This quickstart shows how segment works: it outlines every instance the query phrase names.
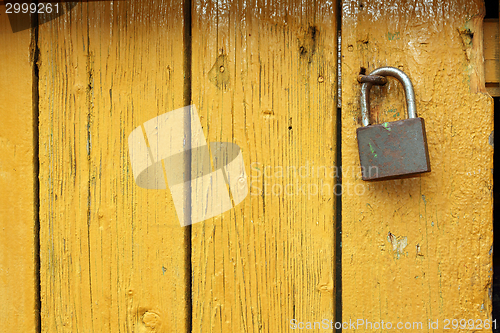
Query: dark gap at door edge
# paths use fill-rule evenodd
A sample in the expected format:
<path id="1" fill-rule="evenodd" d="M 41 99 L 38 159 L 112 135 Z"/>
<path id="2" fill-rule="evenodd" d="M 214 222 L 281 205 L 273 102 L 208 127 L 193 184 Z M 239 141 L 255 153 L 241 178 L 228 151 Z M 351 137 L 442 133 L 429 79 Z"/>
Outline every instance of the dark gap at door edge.
<path id="1" fill-rule="evenodd" d="M 342 153 L 341 149 L 342 143 L 342 125 L 341 100 L 342 102 L 341 89 L 341 68 L 342 60 L 341 62 L 342 18 L 342 0 L 338 0 L 337 5 L 337 32 L 338 36 L 337 41 L 338 42 L 337 49 L 337 73 L 338 77 L 337 81 L 336 130 L 336 167 L 337 173 L 336 182 L 334 187 L 335 203 L 335 261 L 335 304 L 334 323 L 342 323 L 342 195 L 337 195 L 336 189 L 342 187 Z M 342 332 L 342 328 L 334 330 L 337 332 Z"/>
<path id="2" fill-rule="evenodd" d="M 193 5 L 192 0 L 184 0 L 183 16 L 184 26 L 183 36 L 184 52 L 184 71 L 185 75 L 184 84 L 184 105 L 191 105 L 192 95 L 192 7 Z M 186 286 L 185 297 L 186 303 L 185 307 L 186 317 L 186 328 L 187 332 L 192 332 L 193 328 L 193 319 L 192 292 L 193 288 L 192 259 L 192 225 L 184 226 L 186 230 L 184 235 L 186 248 L 185 253 L 185 259 L 186 267 L 185 266 Z M 191 159 L 187 163 L 188 173 L 191 173 Z M 189 133 L 191 125 L 189 116 L 186 126 L 189 127 Z M 191 202 L 187 202 L 186 206 L 191 206 Z M 191 221 L 191 214 L 189 214 L 188 221 Z M 185 197 L 191 198 L 191 195 Z M 190 207 L 188 210 L 190 213 Z"/>
<path id="3" fill-rule="evenodd" d="M 35 331 L 40 333 L 42 329 L 41 324 L 41 310 L 42 306 L 41 301 L 41 265 L 40 250 L 41 246 L 40 239 L 40 194 L 39 171 L 40 167 L 39 156 L 39 69 L 38 64 L 40 55 L 40 51 L 38 42 L 39 36 L 38 19 L 38 15 L 31 15 L 31 22 L 32 26 L 30 34 L 31 35 L 30 50 L 30 61 L 32 65 L 32 118 L 33 140 L 33 222 L 34 244 L 33 256 L 34 264 L 34 284 L 35 296 Z M 38 1 L 35 2 L 38 7 Z"/>

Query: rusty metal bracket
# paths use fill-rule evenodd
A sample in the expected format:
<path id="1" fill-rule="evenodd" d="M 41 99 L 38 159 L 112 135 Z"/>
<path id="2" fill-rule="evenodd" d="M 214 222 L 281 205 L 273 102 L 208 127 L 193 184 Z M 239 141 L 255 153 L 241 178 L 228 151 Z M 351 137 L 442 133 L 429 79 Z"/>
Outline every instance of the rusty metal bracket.
<path id="1" fill-rule="evenodd" d="M 387 83 L 387 79 L 385 76 L 375 75 L 365 75 L 359 74 L 361 75 L 358 75 L 357 79 L 359 83 L 369 83 L 373 85 L 384 85 Z"/>

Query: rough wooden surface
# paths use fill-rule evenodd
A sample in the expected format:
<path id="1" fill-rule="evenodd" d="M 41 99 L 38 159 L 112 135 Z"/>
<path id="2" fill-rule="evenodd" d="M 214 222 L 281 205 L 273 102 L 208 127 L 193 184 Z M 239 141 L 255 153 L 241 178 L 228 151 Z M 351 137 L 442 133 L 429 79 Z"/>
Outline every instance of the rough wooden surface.
<path id="1" fill-rule="evenodd" d="M 284 332 L 290 330 L 290 320 L 295 319 L 302 322 L 334 318 L 334 221 L 333 168 L 335 163 L 336 77 L 336 2 L 278 1 L 263 2 L 231 1 L 194 1 L 193 14 L 192 101 L 198 108 L 207 141 L 233 142 L 241 147 L 249 177 L 250 192 L 248 197 L 234 209 L 212 219 L 193 225 L 192 247 L 193 295 L 193 332 Z"/>
<path id="2" fill-rule="evenodd" d="M 35 222 L 34 153 L 33 131 L 32 82 L 31 34 L 29 30 L 13 33 L 4 6 L 0 6 L 0 118 L 0 225 L 0 314 L 1 332 L 35 332 L 37 325 L 35 262 Z"/>
<path id="3" fill-rule="evenodd" d="M 342 5 L 342 151 L 344 195 L 342 199 L 343 225 L 342 249 L 343 267 L 343 321 L 363 319 L 373 322 L 422 322 L 426 332 L 428 320 L 439 321 L 439 332 L 443 331 L 444 319 L 489 319 L 491 311 L 492 253 L 492 159 L 493 101 L 484 91 L 482 52 L 482 1 L 427 2 L 373 1 L 344 1 Z M 432 172 L 412 179 L 386 181 L 378 183 L 366 183 L 361 180 L 355 130 L 360 124 L 359 90 L 356 77 L 363 66 L 369 72 L 381 66 L 396 66 L 408 74 L 414 85 L 418 114 L 425 119 Z M 377 121 L 392 121 L 405 116 L 403 89 L 391 78 L 387 88 L 372 88 L 372 120 Z M 347 186 L 353 187 L 359 185 L 358 192 L 346 192 Z"/>
<path id="4" fill-rule="evenodd" d="M 71 12 L 40 26 L 40 160 L 41 164 L 40 193 L 41 198 L 42 332 L 187 332 L 186 288 L 188 281 L 186 254 L 186 229 L 180 227 L 168 190 L 148 190 L 137 187 L 133 179 L 128 150 L 128 136 L 133 129 L 154 117 L 184 105 L 183 2 L 165 0 L 151 5 L 148 1 L 90 2 L 79 3 Z"/>

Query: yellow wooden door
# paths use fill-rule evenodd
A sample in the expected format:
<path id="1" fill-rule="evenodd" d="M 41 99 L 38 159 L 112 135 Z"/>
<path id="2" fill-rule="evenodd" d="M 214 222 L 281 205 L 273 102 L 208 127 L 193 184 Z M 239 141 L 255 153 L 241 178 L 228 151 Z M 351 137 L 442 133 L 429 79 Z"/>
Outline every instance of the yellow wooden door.
<path id="1" fill-rule="evenodd" d="M 4 332 L 251 332 L 335 331 L 339 324 L 345 332 L 407 332 L 492 331 L 483 324 L 491 319 L 492 243 L 492 160 L 493 101 L 485 92 L 482 46 L 483 1 L 332 1 L 272 0 L 267 2 L 190 0 L 83 2 L 66 7 L 66 13 L 30 30 L 13 33 L 0 4 L 0 114 L 0 176 L 1 221 L 0 236 L 0 319 Z M 418 115 L 425 118 L 432 172 L 413 178 L 370 183 L 361 181 L 355 132 L 360 122 L 358 73 L 384 66 L 396 66 L 409 75 L 415 88 Z M 249 190 L 238 204 L 228 175 L 224 180 L 231 208 L 190 226 L 179 223 L 188 215 L 176 205 L 173 184 L 165 181 L 176 164 L 163 159 L 156 174 L 146 174 L 162 190 L 139 187 L 134 162 L 148 166 L 155 160 L 161 136 L 159 117 L 189 105 L 198 111 L 189 122 L 189 131 L 199 124 L 197 140 L 238 145 L 244 169 L 238 171 Z M 405 113 L 402 88 L 390 78 L 388 86 L 372 88 L 372 120 L 380 122 L 401 119 Z M 190 207 L 203 207 L 212 193 L 190 188 Z M 146 159 L 134 159 L 129 136 L 137 129 Z M 474 328 L 454 328 L 453 320 L 474 320 Z M 337 72 L 341 69 L 341 96 L 337 96 Z M 338 30 L 341 34 L 341 59 L 337 59 Z M 218 196 L 210 201 L 215 206 L 223 201 Z M 213 156 L 208 163 L 215 167 L 219 162 Z"/>
<path id="2" fill-rule="evenodd" d="M 493 128 L 493 102 L 486 92 L 484 85 L 482 45 L 482 22 L 484 15 L 483 1 L 429 2 L 425 1 L 405 2 L 396 1 L 378 2 L 343 1 L 342 13 L 342 166 L 345 171 L 358 168 L 358 160 L 355 131 L 359 125 L 359 85 L 355 79 L 363 67 L 369 72 L 380 66 L 395 66 L 408 74 L 414 85 L 418 115 L 425 119 L 432 172 L 416 178 L 387 181 L 365 185 L 362 193 L 344 191 L 342 199 L 342 277 L 343 321 L 362 319 L 372 322 L 410 323 L 412 332 L 445 332 L 445 320 L 483 321 L 491 318 L 492 248 L 492 191 L 493 149 L 490 139 Z M 404 117 L 404 93 L 396 80 L 390 80 L 386 88 L 372 88 L 372 119 L 379 122 L 390 121 Z M 363 183 L 357 173 L 344 172 L 343 184 L 353 187 Z M 462 329 L 448 325 L 451 332 L 474 331 L 478 327 Z M 439 321 L 439 327 L 433 330 L 428 327 L 429 321 Z M 417 327 L 413 323 L 422 323 L 422 330 Z"/>

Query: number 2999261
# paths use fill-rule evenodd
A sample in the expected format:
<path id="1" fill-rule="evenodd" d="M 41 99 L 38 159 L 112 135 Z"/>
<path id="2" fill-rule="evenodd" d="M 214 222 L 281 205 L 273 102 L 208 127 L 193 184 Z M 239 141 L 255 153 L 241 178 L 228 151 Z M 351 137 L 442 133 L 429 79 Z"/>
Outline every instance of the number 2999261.
<path id="1" fill-rule="evenodd" d="M 53 4 L 51 3 L 5 3 L 5 13 L 10 14 L 22 13 L 41 14 L 47 13 L 48 14 L 55 13 L 59 13 L 60 8 L 58 3 Z"/>

